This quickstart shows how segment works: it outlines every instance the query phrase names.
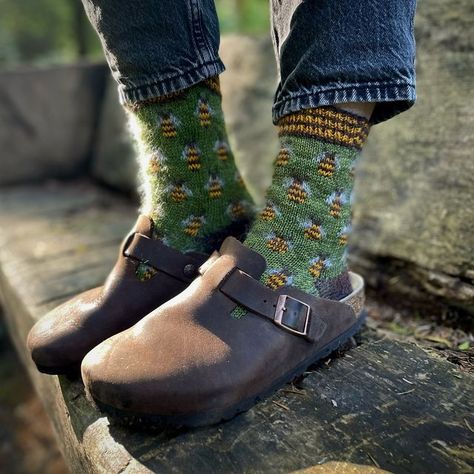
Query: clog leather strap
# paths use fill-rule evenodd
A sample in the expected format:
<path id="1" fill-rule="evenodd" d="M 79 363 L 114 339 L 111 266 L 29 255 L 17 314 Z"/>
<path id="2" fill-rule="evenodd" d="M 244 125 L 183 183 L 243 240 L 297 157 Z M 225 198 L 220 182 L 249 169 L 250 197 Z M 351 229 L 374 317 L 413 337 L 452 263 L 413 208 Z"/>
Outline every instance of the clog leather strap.
<path id="1" fill-rule="evenodd" d="M 190 282 L 197 276 L 200 265 L 204 262 L 207 256 L 203 255 L 201 256 L 184 254 L 167 246 L 158 240 L 152 239 L 136 232 L 130 234 L 124 243 L 122 250 L 123 255 L 145 263 L 150 265 L 156 269 L 165 273 L 184 282 Z"/>
<path id="2" fill-rule="evenodd" d="M 325 332 L 326 324 L 321 316 L 327 316 L 323 318 L 329 320 L 331 313 L 344 311 L 356 316 L 358 315 L 354 307 L 350 304 L 351 300 L 346 298 L 344 302 L 328 300 L 307 294 L 298 293 L 298 297 L 295 296 L 295 292 L 288 288 L 288 293 L 293 293 L 293 295 L 275 291 L 269 288 L 238 268 L 234 268 L 222 282 L 219 288 L 221 292 L 253 313 L 272 321 L 276 325 L 293 334 L 304 338 L 310 342 L 317 342 Z M 353 298 L 359 297 L 363 287 L 355 289 L 349 296 Z"/>

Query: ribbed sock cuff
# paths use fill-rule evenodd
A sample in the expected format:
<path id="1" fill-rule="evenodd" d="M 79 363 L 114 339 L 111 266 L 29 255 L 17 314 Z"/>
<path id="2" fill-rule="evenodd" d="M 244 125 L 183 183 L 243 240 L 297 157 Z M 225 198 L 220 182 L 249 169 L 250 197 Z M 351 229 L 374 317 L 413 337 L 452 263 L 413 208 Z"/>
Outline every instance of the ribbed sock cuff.
<path id="1" fill-rule="evenodd" d="M 369 122 L 365 118 L 331 107 L 317 107 L 319 108 L 306 109 L 296 113 L 287 115 L 278 120 L 279 136 L 294 136 L 311 137 L 326 142 L 359 150 L 361 149 L 369 133 Z"/>

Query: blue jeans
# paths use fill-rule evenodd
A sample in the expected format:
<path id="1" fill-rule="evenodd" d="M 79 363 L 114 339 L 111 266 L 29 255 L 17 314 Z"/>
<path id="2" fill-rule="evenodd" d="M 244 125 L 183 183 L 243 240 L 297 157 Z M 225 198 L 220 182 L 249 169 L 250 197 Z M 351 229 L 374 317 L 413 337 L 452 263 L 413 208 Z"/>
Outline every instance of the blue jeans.
<path id="1" fill-rule="evenodd" d="M 372 123 L 381 122 L 409 108 L 415 102 L 415 45 L 413 28 L 416 0 L 272 0 L 272 35 L 278 65 L 279 81 L 274 100 L 273 119 L 275 123 L 284 115 L 307 108 L 349 102 L 376 102 Z M 134 103 L 185 88 L 222 72 L 225 68 L 219 57 L 219 25 L 213 0 L 83 0 L 88 17 L 101 39 L 109 65 L 118 84 L 121 103 Z"/>

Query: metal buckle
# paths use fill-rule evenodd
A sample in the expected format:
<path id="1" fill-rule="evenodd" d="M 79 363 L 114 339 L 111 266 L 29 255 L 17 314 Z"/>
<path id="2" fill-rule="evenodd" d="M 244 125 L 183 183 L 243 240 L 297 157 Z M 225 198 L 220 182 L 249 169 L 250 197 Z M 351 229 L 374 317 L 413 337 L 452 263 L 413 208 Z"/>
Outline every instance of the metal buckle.
<path id="1" fill-rule="evenodd" d="M 309 323 L 310 309 L 309 305 L 299 300 L 288 295 L 280 295 L 277 302 L 274 318 L 275 324 L 294 334 L 302 336 L 307 336 Z M 304 317 L 305 317 L 303 330 L 299 330 L 285 322 L 286 311 L 297 312 L 298 319 L 303 309 L 305 311 Z M 296 308 L 289 309 L 288 306 L 294 306 L 296 303 Z"/>

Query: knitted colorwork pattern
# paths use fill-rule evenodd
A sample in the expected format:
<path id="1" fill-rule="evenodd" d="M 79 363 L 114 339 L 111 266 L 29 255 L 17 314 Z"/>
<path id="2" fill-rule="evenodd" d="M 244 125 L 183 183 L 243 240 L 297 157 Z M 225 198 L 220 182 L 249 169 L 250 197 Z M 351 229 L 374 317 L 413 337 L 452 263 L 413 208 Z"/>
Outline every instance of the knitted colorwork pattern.
<path id="1" fill-rule="evenodd" d="M 218 79 L 213 78 L 183 91 L 137 104 L 129 111 L 130 121 L 139 147 L 142 184 L 143 212 L 151 217 L 155 225 L 155 237 L 161 239 L 166 244 L 181 251 L 191 251 L 211 252 L 213 235 L 224 235 L 230 227 L 251 217 L 253 203 L 237 170 L 226 132 L 222 110 Z"/>
<path id="2" fill-rule="evenodd" d="M 268 265 L 261 281 L 271 288 L 276 289 L 286 285 L 296 287 L 306 292 L 328 298 L 338 299 L 347 295 L 351 290 L 347 269 L 347 245 L 351 224 L 351 197 L 356 159 L 368 133 L 368 124 L 365 119 L 330 107 L 319 107 L 283 117 L 279 124 L 280 150 L 274 164 L 273 181 L 267 192 L 266 204 L 250 230 L 245 244 L 264 256 Z"/>

